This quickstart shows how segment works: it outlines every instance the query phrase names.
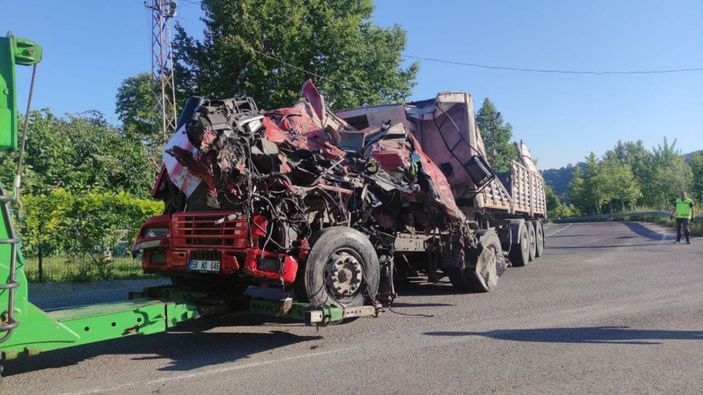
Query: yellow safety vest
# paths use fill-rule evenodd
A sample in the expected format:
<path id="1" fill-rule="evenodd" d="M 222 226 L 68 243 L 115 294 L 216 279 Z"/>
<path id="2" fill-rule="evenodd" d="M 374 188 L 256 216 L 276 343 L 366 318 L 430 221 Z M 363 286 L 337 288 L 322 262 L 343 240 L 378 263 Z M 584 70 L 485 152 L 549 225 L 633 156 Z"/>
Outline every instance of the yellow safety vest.
<path id="1" fill-rule="evenodd" d="M 675 204 L 675 217 L 681 219 L 691 219 L 692 212 L 693 200 L 689 198 L 683 199 L 677 198 Z"/>

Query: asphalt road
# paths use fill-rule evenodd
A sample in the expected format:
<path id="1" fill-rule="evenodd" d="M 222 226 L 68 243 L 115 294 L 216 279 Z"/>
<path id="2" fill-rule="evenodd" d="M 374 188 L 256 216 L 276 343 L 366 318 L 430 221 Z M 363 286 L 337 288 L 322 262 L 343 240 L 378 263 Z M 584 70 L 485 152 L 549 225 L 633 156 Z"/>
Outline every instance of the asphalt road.
<path id="1" fill-rule="evenodd" d="M 349 324 L 317 329 L 293 323 L 272 323 L 244 315 L 219 323 L 204 321 L 187 324 L 168 334 L 132 338 L 44 354 L 6 365 L 5 393 L 100 393 L 229 394 L 260 393 L 452 393 L 701 393 L 703 389 L 703 240 L 695 240 L 693 245 L 672 245 L 671 235 L 657 227 L 637 223 L 553 224 L 546 227 L 548 249 L 543 257 L 527 267 L 508 269 L 496 291 L 486 294 L 456 295 L 448 285 L 414 285 L 405 290 L 393 310 L 376 319 L 361 319 Z"/>

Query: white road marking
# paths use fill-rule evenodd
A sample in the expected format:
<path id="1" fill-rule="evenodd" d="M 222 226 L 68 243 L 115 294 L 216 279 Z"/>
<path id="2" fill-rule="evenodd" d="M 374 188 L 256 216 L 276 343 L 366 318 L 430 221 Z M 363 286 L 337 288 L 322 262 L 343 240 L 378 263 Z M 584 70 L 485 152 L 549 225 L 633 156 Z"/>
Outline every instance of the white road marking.
<path id="1" fill-rule="evenodd" d="M 91 389 L 80 391 L 63 393 L 58 395 L 82 395 L 100 393 L 111 391 L 116 391 L 138 386 L 144 390 L 144 385 L 161 384 L 173 381 L 190 379 L 200 377 L 224 373 L 250 368 L 307 358 L 317 357 L 323 355 L 349 351 L 356 348 L 351 347 L 314 353 L 309 353 L 290 357 L 238 365 L 231 365 L 214 369 L 200 371 L 192 373 L 174 376 L 170 376 L 149 380 L 138 382 L 131 382 L 108 387 L 98 387 Z"/>
<path id="2" fill-rule="evenodd" d="M 569 227 L 573 226 L 573 223 L 571 223 L 566 226 L 555 231 L 549 234 L 545 235 L 545 237 L 549 237 L 564 230 L 569 228 Z"/>

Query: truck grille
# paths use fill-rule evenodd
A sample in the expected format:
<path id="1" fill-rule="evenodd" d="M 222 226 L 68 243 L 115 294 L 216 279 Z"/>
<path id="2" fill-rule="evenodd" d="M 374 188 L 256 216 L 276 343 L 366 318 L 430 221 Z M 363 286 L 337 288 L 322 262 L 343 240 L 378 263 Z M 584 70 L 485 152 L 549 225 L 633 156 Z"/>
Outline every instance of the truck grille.
<path id="1" fill-rule="evenodd" d="M 218 225 L 216 222 L 233 214 L 239 214 L 234 212 L 184 212 L 172 215 L 171 234 L 171 242 L 173 247 L 203 247 L 207 248 L 224 247 L 243 249 L 247 247 L 247 224 L 246 219 L 243 215 L 231 220 L 226 220 Z"/>

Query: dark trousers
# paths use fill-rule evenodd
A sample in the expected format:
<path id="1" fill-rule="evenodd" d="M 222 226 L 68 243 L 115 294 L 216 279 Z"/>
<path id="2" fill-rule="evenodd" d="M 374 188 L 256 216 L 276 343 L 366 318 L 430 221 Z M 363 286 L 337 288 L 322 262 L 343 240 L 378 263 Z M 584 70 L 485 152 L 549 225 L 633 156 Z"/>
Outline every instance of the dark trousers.
<path id="1" fill-rule="evenodd" d="M 676 218 L 676 221 L 677 241 L 681 241 L 681 235 L 683 230 L 683 234 L 684 233 L 686 241 L 690 241 L 690 223 L 689 219 L 681 218 Z"/>

